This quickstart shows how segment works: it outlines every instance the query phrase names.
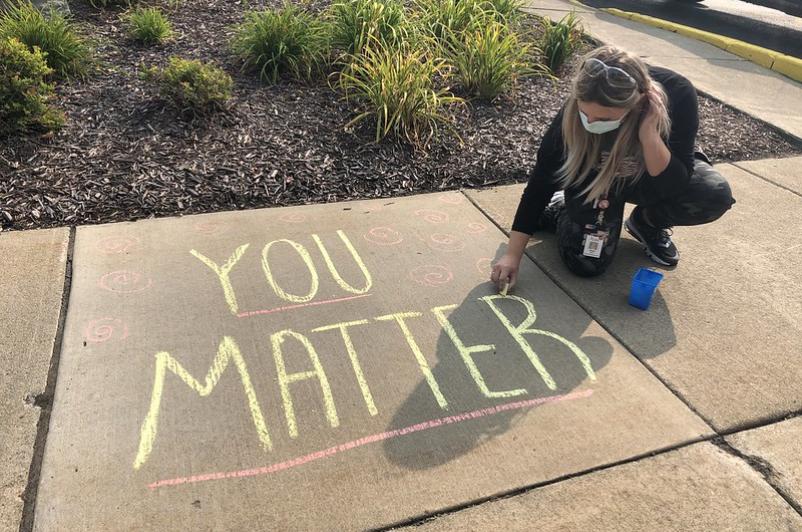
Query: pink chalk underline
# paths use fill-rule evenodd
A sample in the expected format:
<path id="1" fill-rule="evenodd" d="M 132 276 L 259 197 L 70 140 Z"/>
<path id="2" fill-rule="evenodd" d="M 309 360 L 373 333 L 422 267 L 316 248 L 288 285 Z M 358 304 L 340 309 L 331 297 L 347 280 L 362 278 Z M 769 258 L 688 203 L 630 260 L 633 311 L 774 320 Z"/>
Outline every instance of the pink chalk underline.
<path id="1" fill-rule="evenodd" d="M 298 466 L 345 451 L 369 444 L 402 436 L 446 425 L 497 414 L 501 412 L 549 403 L 586 398 L 592 395 L 593 390 L 590 389 L 567 394 L 514 402 L 477 410 L 465 413 L 432 420 L 401 428 L 368 436 L 293 459 L 263 467 L 225 472 L 220 472 L 161 480 L 147 485 L 152 490 L 161 487 L 234 478 L 239 478 L 270 474 Z"/>
<path id="2" fill-rule="evenodd" d="M 337 302 L 352 300 L 367 297 L 373 294 L 362 294 L 364 295 L 359 295 L 347 297 L 300 304 L 270 309 L 237 313 L 237 318 L 243 318 L 252 316 L 269 314 L 277 312 L 299 308 L 322 305 Z"/>

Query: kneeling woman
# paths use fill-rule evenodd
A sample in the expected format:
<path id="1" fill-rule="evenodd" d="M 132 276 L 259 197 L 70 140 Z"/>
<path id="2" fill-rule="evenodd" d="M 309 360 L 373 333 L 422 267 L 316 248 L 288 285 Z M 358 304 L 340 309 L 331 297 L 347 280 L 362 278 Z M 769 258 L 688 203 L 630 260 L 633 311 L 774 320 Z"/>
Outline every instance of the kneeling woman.
<path id="1" fill-rule="evenodd" d="M 517 209 L 506 254 L 494 265 L 491 279 L 499 285 L 514 285 L 524 249 L 532 233 L 538 230 L 556 231 L 560 256 L 568 269 L 580 276 L 592 276 L 602 274 L 613 260 L 622 226 L 625 202 L 638 205 L 625 223 L 626 229 L 641 243 L 652 260 L 666 266 L 676 265 L 680 254 L 671 240 L 671 227 L 710 223 L 719 218 L 734 203 L 728 183 L 711 166 L 705 155 L 694 148 L 698 124 L 697 92 L 687 79 L 668 69 L 646 66 L 638 57 L 613 47 L 605 46 L 592 51 L 582 60 L 573 81 L 573 91 L 545 134 L 538 151 L 536 165 Z"/>

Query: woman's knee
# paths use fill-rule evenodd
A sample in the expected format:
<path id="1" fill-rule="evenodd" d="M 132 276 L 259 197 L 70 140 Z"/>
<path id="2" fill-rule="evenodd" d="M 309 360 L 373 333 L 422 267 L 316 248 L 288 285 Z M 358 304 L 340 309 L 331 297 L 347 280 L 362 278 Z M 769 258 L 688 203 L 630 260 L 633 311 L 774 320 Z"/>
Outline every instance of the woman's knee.
<path id="1" fill-rule="evenodd" d="M 689 185 L 679 196 L 664 204 L 648 207 L 650 218 L 666 227 L 675 226 L 706 224 L 716 220 L 729 210 L 735 202 L 729 183 L 721 174 L 710 165 L 697 159 Z"/>
<path id="2" fill-rule="evenodd" d="M 696 194 L 697 202 L 704 214 L 702 223 L 709 223 L 719 218 L 732 207 L 735 202 L 730 185 L 724 177 L 716 170 L 711 166 L 703 162 L 698 162 L 695 168 L 695 173 L 694 177 L 699 181 Z"/>

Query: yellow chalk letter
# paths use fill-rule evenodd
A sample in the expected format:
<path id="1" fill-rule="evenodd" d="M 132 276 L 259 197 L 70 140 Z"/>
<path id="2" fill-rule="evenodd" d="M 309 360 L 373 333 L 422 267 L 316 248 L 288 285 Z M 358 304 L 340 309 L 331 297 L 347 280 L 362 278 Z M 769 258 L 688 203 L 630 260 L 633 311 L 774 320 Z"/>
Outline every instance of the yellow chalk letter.
<path id="1" fill-rule="evenodd" d="M 372 285 L 372 277 L 361 258 L 347 237 L 341 229 L 336 232 L 349 251 L 365 277 L 365 286 L 359 289 L 355 288 L 344 281 L 334 265 L 332 260 L 329 254 L 318 235 L 313 234 L 312 237 L 319 248 L 328 268 L 335 280 L 342 289 L 355 294 L 363 294 L 368 292 Z"/>
<path id="2" fill-rule="evenodd" d="M 262 250 L 262 266 L 268 282 L 276 294 L 283 299 L 297 303 L 304 303 L 313 299 L 317 293 L 319 285 L 319 278 L 310 255 L 304 246 L 296 242 L 284 239 L 269 242 Z M 305 296 L 300 296 L 286 293 L 276 282 L 270 268 L 268 257 L 269 251 L 272 246 L 280 241 L 291 245 L 303 260 L 309 271 L 311 279 L 309 292 Z"/>
<path id="3" fill-rule="evenodd" d="M 473 358 L 472 355 L 479 353 L 495 350 L 495 345 L 476 345 L 468 347 L 462 342 L 453 326 L 448 320 L 444 312 L 455 308 L 459 305 L 451 305 L 432 308 L 432 311 L 451 340 L 457 349 L 476 384 L 484 396 L 490 398 L 507 398 L 522 395 L 527 393 L 527 389 L 517 389 L 505 391 L 491 391 L 488 387 Z"/>
<path id="4" fill-rule="evenodd" d="M 315 350 L 308 338 L 291 330 L 284 330 L 270 336 L 277 370 L 289 433 L 292 438 L 297 437 L 298 433 L 292 398 L 288 384 L 316 377 L 318 378 L 322 390 L 326 411 L 326 416 L 331 427 L 339 427 L 339 421 L 328 380 Z M 285 337 L 293 337 L 305 347 L 315 370 L 311 371 L 287 374 L 281 346 Z"/>
<path id="5" fill-rule="evenodd" d="M 238 247 L 222 267 L 219 266 L 210 259 L 193 249 L 189 252 L 194 256 L 200 260 L 211 269 L 218 277 L 222 287 L 226 301 L 232 313 L 236 315 L 238 310 L 238 306 L 236 298 L 229 276 L 231 270 L 240 259 L 250 245 L 245 244 Z"/>
<path id="6" fill-rule="evenodd" d="M 347 322 L 316 328 L 311 332 L 320 332 L 339 328 L 347 350 L 350 360 L 362 394 L 371 416 L 377 415 L 378 411 L 376 407 L 369 387 L 366 380 L 347 328 L 351 326 L 361 325 L 369 323 L 368 319 L 359 321 Z"/>
<path id="7" fill-rule="evenodd" d="M 244 360 L 235 341 L 229 337 L 224 337 L 219 345 L 217 353 L 206 375 L 204 384 L 189 374 L 183 366 L 167 352 L 156 353 L 156 369 L 149 410 L 142 425 L 139 447 L 133 466 L 136 471 L 146 462 L 152 450 L 157 433 L 160 408 L 167 369 L 180 378 L 184 383 L 195 391 L 202 397 L 208 396 L 214 389 L 232 359 L 239 374 L 259 440 L 265 450 L 272 450 L 272 444 L 264 418 Z"/>
<path id="8" fill-rule="evenodd" d="M 536 321 L 536 314 L 534 306 L 531 302 L 518 296 L 502 296 L 497 294 L 478 298 L 489 305 L 491 309 L 520 346 L 551 391 L 556 389 L 556 384 L 526 340 L 523 334 L 535 334 L 550 337 L 566 345 L 580 361 L 590 380 L 597 380 L 590 361 L 586 354 L 574 343 L 550 331 L 528 328 Z M 527 318 L 516 328 L 493 302 L 498 299 L 515 300 L 522 304 L 527 309 Z"/>
<path id="9" fill-rule="evenodd" d="M 421 312 L 407 312 L 387 315 L 375 318 L 376 320 L 383 321 L 395 320 L 399 326 L 416 358 L 416 359 L 425 379 L 442 410 L 448 410 L 448 404 L 440 389 L 440 388 L 424 356 L 416 342 L 412 334 L 404 320 L 408 318 L 421 317 Z"/>

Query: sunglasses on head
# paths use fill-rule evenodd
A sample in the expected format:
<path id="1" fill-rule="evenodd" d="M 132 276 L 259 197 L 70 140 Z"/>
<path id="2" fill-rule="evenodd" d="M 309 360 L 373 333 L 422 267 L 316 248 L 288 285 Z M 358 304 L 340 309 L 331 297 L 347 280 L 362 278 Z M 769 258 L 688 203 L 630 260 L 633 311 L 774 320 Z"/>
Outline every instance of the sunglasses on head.
<path id="1" fill-rule="evenodd" d="M 613 88 L 626 89 L 631 89 L 633 90 L 637 88 L 637 82 L 629 73 L 618 67 L 610 66 L 598 59 L 594 58 L 589 58 L 582 64 L 582 70 L 592 78 L 597 78 L 604 75 L 607 83 Z"/>

